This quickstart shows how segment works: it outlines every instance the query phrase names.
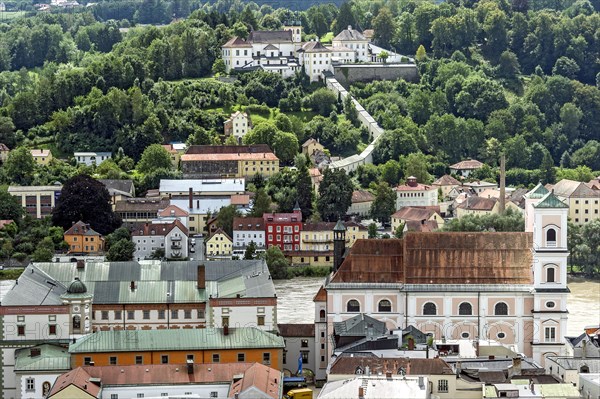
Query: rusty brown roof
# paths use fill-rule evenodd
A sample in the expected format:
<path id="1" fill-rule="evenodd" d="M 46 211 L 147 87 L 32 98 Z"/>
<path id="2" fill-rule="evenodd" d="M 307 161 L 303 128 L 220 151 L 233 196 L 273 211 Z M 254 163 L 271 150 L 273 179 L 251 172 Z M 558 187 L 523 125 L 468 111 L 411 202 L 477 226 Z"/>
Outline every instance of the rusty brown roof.
<path id="1" fill-rule="evenodd" d="M 364 376 L 367 365 L 372 375 L 376 375 L 379 373 L 385 374 L 387 370 L 397 375 L 400 369 L 404 370 L 409 375 L 448 375 L 453 374 L 451 367 L 443 360 L 439 358 L 431 359 L 411 358 L 392 358 L 378 357 L 374 355 L 370 356 L 352 356 L 349 354 L 341 354 L 333 363 L 330 370 L 330 374 L 336 375 L 340 375 L 356 374 L 357 369 L 360 368 Z"/>
<path id="2" fill-rule="evenodd" d="M 252 44 L 236 36 L 232 38 L 226 43 L 221 47 L 225 48 L 252 48 Z"/>
<path id="3" fill-rule="evenodd" d="M 115 205 L 115 212 L 153 212 L 158 213 L 159 210 L 164 209 L 169 206 L 169 199 L 165 198 L 128 198 L 121 201 L 117 201 Z"/>
<path id="4" fill-rule="evenodd" d="M 315 327 L 314 322 L 310 324 L 278 324 L 278 328 L 281 336 L 285 338 L 286 337 L 314 337 L 315 331 Z"/>
<path id="5" fill-rule="evenodd" d="M 264 231 L 264 221 L 262 217 L 236 217 L 233 221 L 233 231 Z"/>
<path id="6" fill-rule="evenodd" d="M 473 196 L 469 197 L 458 206 L 458 208 L 470 210 L 481 211 L 491 211 L 497 203 L 497 198 L 491 198 L 477 197 Z"/>
<path id="7" fill-rule="evenodd" d="M 436 220 L 420 220 L 422 221 L 414 220 L 407 220 L 406 225 L 407 231 L 412 232 L 410 231 L 419 232 L 432 232 L 438 230 L 439 228 L 438 224 Z"/>
<path id="8" fill-rule="evenodd" d="M 322 302 L 326 301 L 327 297 L 327 293 L 323 285 L 322 285 L 317 292 L 313 298 L 313 302 Z"/>
<path id="9" fill-rule="evenodd" d="M 432 209 L 412 207 L 403 207 L 391 216 L 391 217 L 404 220 L 420 221 L 425 219 L 429 219 L 432 215 L 436 213 L 436 211 Z"/>
<path id="10" fill-rule="evenodd" d="M 194 145 L 190 146 L 186 152 L 186 154 L 203 154 L 207 155 L 214 154 L 236 154 L 261 153 L 272 152 L 269 146 L 265 144 L 257 144 L 255 145 Z"/>
<path id="11" fill-rule="evenodd" d="M 437 186 L 449 186 L 454 185 L 459 186 L 462 184 L 458 180 L 453 177 L 449 175 L 444 175 L 432 183 L 432 185 Z"/>
<path id="12" fill-rule="evenodd" d="M 519 232 L 475 233 L 451 232 L 438 232 L 426 233 L 408 232 L 403 239 L 376 240 L 378 239 L 358 240 L 350 250 L 349 254 L 330 281 L 334 283 L 395 283 L 418 284 L 532 284 L 532 277 L 530 268 L 532 261 L 531 250 L 532 244 L 532 234 Z"/>

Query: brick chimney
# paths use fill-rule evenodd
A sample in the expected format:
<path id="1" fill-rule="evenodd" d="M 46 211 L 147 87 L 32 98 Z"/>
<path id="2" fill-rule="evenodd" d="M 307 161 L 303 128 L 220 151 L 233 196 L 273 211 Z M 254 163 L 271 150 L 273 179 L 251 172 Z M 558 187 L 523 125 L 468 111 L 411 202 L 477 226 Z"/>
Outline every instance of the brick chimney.
<path id="1" fill-rule="evenodd" d="M 406 184 L 411 187 L 416 187 L 418 185 L 417 178 L 413 176 L 409 176 L 407 179 L 407 183 Z"/>
<path id="2" fill-rule="evenodd" d="M 189 191 L 188 196 L 189 202 L 188 207 L 191 209 L 189 210 L 193 209 L 193 191 L 192 187 L 189 187 Z"/>

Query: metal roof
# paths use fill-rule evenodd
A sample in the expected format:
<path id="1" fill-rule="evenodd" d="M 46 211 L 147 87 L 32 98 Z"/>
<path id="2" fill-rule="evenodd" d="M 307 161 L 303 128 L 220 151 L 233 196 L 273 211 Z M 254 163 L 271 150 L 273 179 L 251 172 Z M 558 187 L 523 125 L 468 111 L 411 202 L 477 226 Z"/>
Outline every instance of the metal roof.
<path id="1" fill-rule="evenodd" d="M 63 283 L 56 280 L 44 272 L 30 267 L 27 267 L 18 279 L 13 287 L 7 292 L 2 301 L 2 306 L 27 306 L 50 305 L 62 305 L 61 295 L 67 291 L 66 285 L 72 283 L 73 277 Z"/>
<path id="2" fill-rule="evenodd" d="M 569 208 L 567 207 L 569 206 L 562 202 L 559 198 L 555 196 L 553 192 L 549 192 L 543 197 L 539 203 L 534 205 L 535 208 Z"/>
<path id="3" fill-rule="evenodd" d="M 242 327 L 240 328 L 229 328 L 228 335 L 225 335 L 223 329 L 212 328 L 200 329 L 154 330 L 104 331 L 100 331 L 83 337 L 70 345 L 68 353 L 87 353 L 110 352 L 189 350 L 224 349 L 285 348 L 283 337 L 252 327 Z"/>
<path id="4" fill-rule="evenodd" d="M 234 192 L 236 193 L 245 191 L 245 179 L 241 178 L 235 178 L 233 179 L 183 179 L 177 180 L 165 179 L 161 179 L 159 189 L 161 193 L 183 192 L 187 192 L 191 187 L 194 193 L 230 192 Z"/>
<path id="5" fill-rule="evenodd" d="M 68 352 L 67 348 L 48 344 L 42 344 L 29 348 L 16 349 L 15 354 L 15 371 L 36 371 L 59 370 L 70 370 L 70 355 Z M 32 349 L 39 349 L 39 355 L 32 356 Z"/>

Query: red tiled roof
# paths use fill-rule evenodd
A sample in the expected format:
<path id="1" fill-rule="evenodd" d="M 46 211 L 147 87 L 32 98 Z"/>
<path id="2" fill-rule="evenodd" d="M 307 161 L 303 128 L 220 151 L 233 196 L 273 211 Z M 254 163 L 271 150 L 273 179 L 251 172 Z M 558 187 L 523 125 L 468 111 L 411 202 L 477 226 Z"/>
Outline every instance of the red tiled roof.
<path id="1" fill-rule="evenodd" d="M 429 219 L 436 211 L 431 209 L 412 207 L 403 207 L 393 214 L 391 218 L 395 218 L 405 220 L 420 221 L 425 219 Z"/>
<path id="2" fill-rule="evenodd" d="M 172 144 L 163 144 L 162 147 L 168 152 L 172 154 L 177 152 L 174 148 Z"/>
<path id="3" fill-rule="evenodd" d="M 428 185 L 424 185 L 420 183 L 416 183 L 418 184 L 412 185 L 406 184 L 400 185 L 394 188 L 395 191 L 427 191 L 435 189 L 434 187 Z"/>
<path id="4" fill-rule="evenodd" d="M 91 377 L 85 369 L 81 367 L 75 369 L 59 376 L 55 382 L 50 392 L 49 396 L 51 397 L 57 394 L 72 384 L 93 397 L 97 397 L 100 391 L 100 386 L 88 381 Z M 120 371 L 121 366 L 111 366 L 119 369 Z"/>
<path id="5" fill-rule="evenodd" d="M 181 161 L 226 161 L 230 160 L 239 161 L 249 161 L 256 160 L 275 161 L 279 159 L 271 152 L 268 153 L 239 153 L 217 154 L 185 154 L 181 156 Z"/>
<path id="6" fill-rule="evenodd" d="M 263 218 L 255 217 L 236 217 L 233 221 L 233 231 L 264 231 L 264 222 Z"/>
<path id="7" fill-rule="evenodd" d="M 407 220 L 406 225 L 407 231 L 412 232 L 432 232 L 438 230 L 439 228 L 438 224 L 436 220 L 420 220 L 422 221 L 414 220 Z"/>
<path id="8" fill-rule="evenodd" d="M 354 190 L 352 194 L 352 203 L 355 203 L 370 202 L 374 201 L 375 197 L 373 194 L 365 190 Z"/>
<path id="9" fill-rule="evenodd" d="M 188 212 L 174 205 L 170 205 L 163 209 L 158 212 L 158 216 L 167 217 L 171 216 L 182 217 L 186 217 L 190 214 Z"/>
<path id="10" fill-rule="evenodd" d="M 349 254 L 331 280 L 332 283 L 343 282 L 379 283 L 434 284 L 532 284 L 531 266 L 532 258 L 531 252 L 532 233 L 510 232 L 488 233 L 465 233 L 447 232 L 417 233 L 409 232 L 401 239 L 375 240 L 377 239 L 358 240 L 350 250 Z"/>
<path id="11" fill-rule="evenodd" d="M 31 155 L 35 157 L 48 157 L 50 154 L 50 150 L 46 149 L 34 149 L 30 150 Z"/>
<path id="12" fill-rule="evenodd" d="M 165 236 L 171 232 L 175 227 L 179 227 L 180 230 L 186 235 L 188 235 L 188 229 L 178 220 L 173 221 L 175 222 L 169 223 L 147 223 L 138 225 L 136 229 L 132 229 L 132 236 Z"/>
<path id="13" fill-rule="evenodd" d="M 1 229 L 5 226 L 9 224 L 14 222 L 14 220 L 10 219 L 12 220 L 0 220 L 0 229 Z"/>
<path id="14" fill-rule="evenodd" d="M 322 285 L 317 292 L 313 298 L 313 302 L 326 301 L 327 297 L 327 293 L 323 285 Z"/>
<path id="15" fill-rule="evenodd" d="M 215 232 L 210 235 L 209 239 L 213 237 L 218 234 L 222 234 L 226 236 L 230 241 L 234 241 L 229 236 L 223 229 L 219 227 Z"/>
<path id="16" fill-rule="evenodd" d="M 341 375 L 355 374 L 359 366 L 365 373 L 365 367 L 369 367 L 370 372 L 374 375 L 381 373 L 385 374 L 386 371 L 390 371 L 396 375 L 401 367 L 409 375 L 448 375 L 453 374 L 452 368 L 443 360 L 439 358 L 432 359 L 410 358 L 385 358 L 374 356 L 350 356 L 342 355 L 337 358 L 332 365 L 330 370 L 330 374 L 335 375 L 343 374 Z"/>
<path id="17" fill-rule="evenodd" d="M 250 195 L 246 194 L 234 194 L 232 195 L 231 196 L 231 205 L 248 205 L 250 201 Z"/>
<path id="18" fill-rule="evenodd" d="M 483 163 L 477 160 L 473 159 L 467 159 L 469 160 L 464 160 L 454 164 L 450 166 L 450 169 L 461 170 L 471 170 L 481 168 L 483 165 Z"/>
<path id="19" fill-rule="evenodd" d="M 252 44 L 236 36 L 232 38 L 221 47 L 225 48 L 251 48 Z"/>
<path id="20" fill-rule="evenodd" d="M 314 337 L 315 331 L 315 326 L 313 322 L 309 324 L 278 324 L 279 333 L 283 337 Z"/>
<path id="21" fill-rule="evenodd" d="M 280 384 L 283 376 L 281 372 L 267 366 L 258 363 L 257 362 L 244 372 L 243 378 L 233 383 L 229 391 L 229 398 L 233 398 L 238 397 L 238 395 L 254 387 L 260 391 L 265 393 L 273 399 L 277 399 L 281 398 L 283 393 L 279 391 L 283 385 Z M 251 392 L 252 397 L 256 395 L 256 392 Z"/>

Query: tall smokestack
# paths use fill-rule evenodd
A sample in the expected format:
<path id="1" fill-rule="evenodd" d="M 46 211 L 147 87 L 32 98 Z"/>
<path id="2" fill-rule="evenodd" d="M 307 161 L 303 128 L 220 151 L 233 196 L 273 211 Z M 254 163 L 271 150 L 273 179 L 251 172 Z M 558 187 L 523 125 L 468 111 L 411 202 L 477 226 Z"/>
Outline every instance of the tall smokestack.
<path id="1" fill-rule="evenodd" d="M 191 210 L 193 207 L 193 188 L 191 187 L 189 187 L 189 192 L 188 196 L 189 202 L 189 209 Z"/>
<path id="2" fill-rule="evenodd" d="M 500 186 L 499 209 L 499 213 L 502 214 L 504 213 L 506 205 L 505 201 L 506 201 L 505 178 L 506 174 L 505 159 L 505 154 L 502 152 L 500 160 Z"/>

